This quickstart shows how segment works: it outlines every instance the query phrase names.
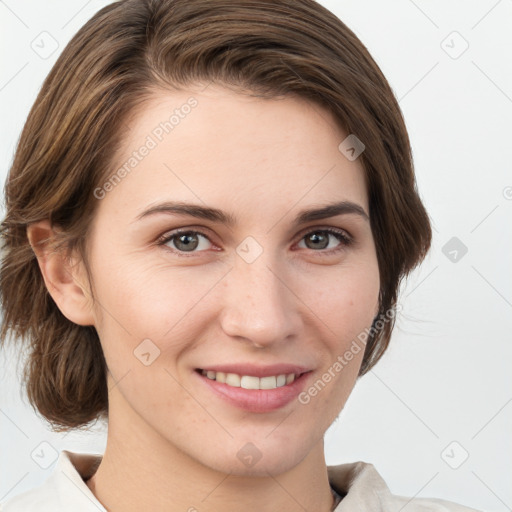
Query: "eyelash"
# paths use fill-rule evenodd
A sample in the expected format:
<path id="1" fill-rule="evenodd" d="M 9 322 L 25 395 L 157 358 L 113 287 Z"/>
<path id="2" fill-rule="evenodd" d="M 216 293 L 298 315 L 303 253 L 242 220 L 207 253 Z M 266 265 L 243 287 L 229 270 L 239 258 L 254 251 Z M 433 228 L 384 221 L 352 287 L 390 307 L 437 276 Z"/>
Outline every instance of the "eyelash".
<path id="1" fill-rule="evenodd" d="M 309 235 L 319 233 L 332 235 L 340 241 L 340 245 L 330 250 L 323 249 L 318 251 L 312 250 L 311 251 L 325 256 L 334 254 L 352 245 L 354 241 L 353 238 L 341 230 L 330 228 L 320 228 L 309 231 L 302 235 L 299 241 L 301 241 Z M 163 246 L 179 236 L 185 234 L 193 234 L 202 236 L 212 243 L 208 236 L 200 231 L 185 229 L 179 229 L 175 231 L 164 235 L 158 239 L 157 244 L 159 246 Z M 180 257 L 190 257 L 195 254 L 205 251 L 193 251 L 189 253 L 168 247 L 169 250 Z"/>

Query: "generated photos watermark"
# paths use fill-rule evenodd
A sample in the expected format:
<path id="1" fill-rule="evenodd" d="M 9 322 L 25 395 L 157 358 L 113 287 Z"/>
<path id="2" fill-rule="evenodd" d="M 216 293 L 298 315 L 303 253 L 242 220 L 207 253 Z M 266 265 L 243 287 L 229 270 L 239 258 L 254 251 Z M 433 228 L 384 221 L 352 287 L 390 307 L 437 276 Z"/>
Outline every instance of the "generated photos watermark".
<path id="1" fill-rule="evenodd" d="M 108 192 L 112 191 L 133 169 L 137 167 L 140 162 L 155 149 L 164 138 L 168 134 L 173 130 L 191 113 L 192 109 L 197 107 L 198 101 L 195 97 L 189 97 L 186 103 L 182 104 L 179 108 L 175 108 L 173 113 L 168 119 L 161 122 L 156 126 L 146 138 L 145 141 L 137 150 L 133 151 L 132 155 L 99 187 L 95 188 L 93 193 L 96 199 L 100 200 L 104 198 Z"/>
<path id="2" fill-rule="evenodd" d="M 369 337 L 374 335 L 383 328 L 385 324 L 391 321 L 402 308 L 399 304 L 396 307 L 388 309 L 385 313 L 379 315 L 377 320 L 372 323 L 372 326 L 359 333 L 356 338 L 352 341 L 351 345 L 343 354 L 338 356 L 332 364 L 308 389 L 299 394 L 298 400 L 301 404 L 306 405 L 310 402 L 312 397 L 314 397 L 325 388 L 327 384 L 337 376 L 361 350 L 364 350 L 367 341 Z"/>

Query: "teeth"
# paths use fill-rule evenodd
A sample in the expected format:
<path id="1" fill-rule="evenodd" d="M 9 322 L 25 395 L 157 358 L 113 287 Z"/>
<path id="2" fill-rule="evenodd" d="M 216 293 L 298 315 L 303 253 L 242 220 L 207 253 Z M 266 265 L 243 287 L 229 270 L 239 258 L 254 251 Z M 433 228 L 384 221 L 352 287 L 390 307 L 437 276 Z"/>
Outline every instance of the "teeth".
<path id="1" fill-rule="evenodd" d="M 225 384 L 226 384 L 233 387 L 241 387 L 241 379 L 239 375 L 231 373 L 227 373 L 226 376 Z"/>
<path id="2" fill-rule="evenodd" d="M 277 386 L 277 377 L 273 376 L 266 376 L 268 377 L 263 377 L 259 379 L 260 383 L 260 389 L 275 389 Z"/>
<path id="3" fill-rule="evenodd" d="M 245 389 L 260 389 L 260 379 L 256 377 L 252 376 L 242 376 L 240 380 L 240 387 L 241 387 Z"/>
<path id="4" fill-rule="evenodd" d="M 295 374 L 282 374 L 274 376 L 269 376 L 260 378 L 253 376 L 245 375 L 241 376 L 237 374 L 231 373 L 217 372 L 210 370 L 201 370 L 202 375 L 210 379 L 234 387 L 240 387 L 246 389 L 260 390 L 269 389 L 273 389 L 287 385 L 292 383 L 296 378 Z"/>

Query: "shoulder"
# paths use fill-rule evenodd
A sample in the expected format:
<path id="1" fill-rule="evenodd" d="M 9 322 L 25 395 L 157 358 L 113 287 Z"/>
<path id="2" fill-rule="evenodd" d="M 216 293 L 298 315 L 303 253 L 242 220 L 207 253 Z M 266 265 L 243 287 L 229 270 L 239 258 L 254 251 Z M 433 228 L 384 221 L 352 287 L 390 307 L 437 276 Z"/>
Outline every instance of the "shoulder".
<path id="1" fill-rule="evenodd" d="M 17 495 L 0 505 L 0 512 L 55 512 L 72 510 L 76 512 L 91 512 L 106 511 L 87 486 L 84 480 L 93 467 L 97 464 L 101 456 L 97 454 L 79 454 L 64 450 L 60 452 L 58 460 L 52 473 L 43 484 Z"/>
<path id="2" fill-rule="evenodd" d="M 393 495 L 381 476 L 372 464 L 360 461 L 351 463 L 328 467 L 329 480 L 332 486 L 344 497 L 336 508 L 334 512 L 347 512 L 355 510 L 375 511 L 390 510 L 400 510 L 406 506 L 408 512 L 481 512 L 475 509 L 452 502 L 434 498 L 421 498 Z"/>

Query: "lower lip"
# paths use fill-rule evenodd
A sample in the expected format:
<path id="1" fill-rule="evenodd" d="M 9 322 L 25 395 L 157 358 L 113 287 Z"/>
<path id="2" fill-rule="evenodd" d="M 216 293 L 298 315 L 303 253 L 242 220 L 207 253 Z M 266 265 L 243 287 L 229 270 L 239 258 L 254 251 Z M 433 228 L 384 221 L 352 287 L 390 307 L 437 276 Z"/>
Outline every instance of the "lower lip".
<path id="1" fill-rule="evenodd" d="M 306 381 L 309 376 L 310 372 L 304 373 L 290 384 L 276 388 L 267 390 L 252 390 L 239 387 L 233 387 L 215 380 L 210 379 L 196 371 L 194 373 L 208 386 L 210 390 L 235 407 L 248 411 L 258 413 L 262 413 L 274 411 L 285 406 L 295 399 L 305 387 Z"/>

